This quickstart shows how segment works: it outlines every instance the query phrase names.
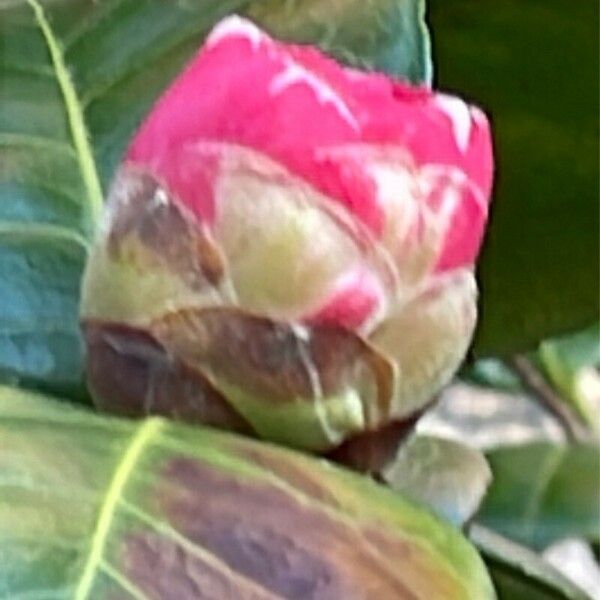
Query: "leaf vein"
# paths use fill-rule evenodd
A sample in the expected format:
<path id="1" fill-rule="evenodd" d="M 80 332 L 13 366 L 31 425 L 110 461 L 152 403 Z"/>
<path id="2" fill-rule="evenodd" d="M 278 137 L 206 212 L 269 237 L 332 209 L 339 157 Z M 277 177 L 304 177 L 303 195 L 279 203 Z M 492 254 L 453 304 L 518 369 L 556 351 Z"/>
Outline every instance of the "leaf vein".
<path id="1" fill-rule="evenodd" d="M 103 559 L 98 567 L 103 571 L 114 581 L 127 592 L 136 600 L 150 600 L 150 597 L 146 595 L 143 591 L 138 588 L 135 584 L 106 561 Z"/>
<path id="2" fill-rule="evenodd" d="M 16 133 L 4 133 L 0 132 L 0 146 L 26 146 L 52 150 L 68 154 L 75 157 L 75 152 L 71 145 L 66 142 L 55 138 Z"/>
<path id="3" fill-rule="evenodd" d="M 25 223 L 6 221 L 0 221 L 0 238 L 23 237 L 38 237 L 66 241 L 74 243 L 80 246 L 87 252 L 90 246 L 90 242 L 83 236 L 75 231 L 63 226 L 47 223 L 37 223 L 29 222 Z"/>
<path id="4" fill-rule="evenodd" d="M 46 78 L 54 78 L 54 72 L 51 68 L 44 65 L 26 64 L 25 63 L 21 64 L 16 62 L 11 62 L 5 61 L 2 66 L 4 72 L 9 71 L 20 74 Z"/>

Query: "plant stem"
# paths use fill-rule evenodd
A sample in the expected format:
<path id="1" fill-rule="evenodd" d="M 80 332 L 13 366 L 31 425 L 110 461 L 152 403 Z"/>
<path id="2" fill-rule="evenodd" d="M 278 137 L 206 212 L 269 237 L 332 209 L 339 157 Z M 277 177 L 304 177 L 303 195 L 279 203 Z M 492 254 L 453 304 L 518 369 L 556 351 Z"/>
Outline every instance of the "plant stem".
<path id="1" fill-rule="evenodd" d="M 509 362 L 511 367 L 519 377 L 524 387 L 531 393 L 533 397 L 545 410 L 549 412 L 558 420 L 564 431 L 567 438 L 570 442 L 579 442 L 586 441 L 589 437 L 588 431 L 570 408 L 550 385 L 539 370 L 530 359 L 523 355 L 515 355 Z"/>

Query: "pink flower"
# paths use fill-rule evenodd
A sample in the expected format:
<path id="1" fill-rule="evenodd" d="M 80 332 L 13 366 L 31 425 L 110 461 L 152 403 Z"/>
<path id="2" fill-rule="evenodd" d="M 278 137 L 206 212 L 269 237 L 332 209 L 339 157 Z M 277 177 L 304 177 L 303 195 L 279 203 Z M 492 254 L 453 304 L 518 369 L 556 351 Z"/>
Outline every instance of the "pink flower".
<path id="1" fill-rule="evenodd" d="M 289 325 L 308 338 L 324 328 L 338 328 L 357 338 L 388 367 L 385 375 L 361 388 L 354 376 L 330 386 L 343 407 L 329 410 L 318 404 L 331 402 L 322 380 L 328 377 L 316 356 L 307 357 L 309 371 L 313 368 L 312 417 L 322 427 L 321 435 L 292 435 L 284 425 L 285 434 L 277 434 L 277 422 L 292 418 L 249 408 L 237 385 L 206 358 L 196 358 L 210 373 L 209 378 L 261 435 L 319 449 L 331 447 L 358 430 L 378 428 L 383 423 L 401 419 L 422 406 L 453 375 L 469 345 L 476 318 L 476 289 L 472 269 L 483 237 L 492 182 L 493 162 L 489 125 L 483 112 L 455 97 L 341 66 L 313 48 L 279 43 L 245 19 L 230 16 L 215 27 L 201 50 L 156 104 L 134 138 L 125 156 L 124 173 L 142 169 L 160 182 L 168 198 L 218 251 L 223 263 L 223 281 L 208 294 L 204 288 L 195 298 L 179 292 L 152 303 L 147 322 L 174 310 L 213 306 L 242 309 L 250 315 Z M 176 354 L 191 359 L 181 347 L 181 337 L 163 330 L 155 335 Z M 89 301 L 83 312 L 99 319 L 118 316 Z M 272 390 L 272 385 L 254 391 L 252 402 Z M 143 317 L 123 317 L 122 306 L 119 317 L 145 324 Z M 336 411 L 338 423 L 324 423 Z M 123 174 L 117 197 L 124 195 Z"/>

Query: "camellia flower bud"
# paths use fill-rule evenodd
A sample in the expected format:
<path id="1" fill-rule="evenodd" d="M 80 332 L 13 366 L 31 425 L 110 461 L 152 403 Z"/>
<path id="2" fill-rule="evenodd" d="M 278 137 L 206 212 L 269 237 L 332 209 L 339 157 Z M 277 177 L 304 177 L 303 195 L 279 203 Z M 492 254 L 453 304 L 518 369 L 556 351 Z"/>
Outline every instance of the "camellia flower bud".
<path id="1" fill-rule="evenodd" d="M 330 451 L 354 436 L 411 418 L 451 378 L 468 349 L 476 319 L 476 287 L 472 269 L 485 228 L 492 178 L 492 150 L 488 123 L 483 113 L 460 99 L 393 81 L 383 75 L 344 68 L 315 49 L 278 43 L 248 21 L 232 16 L 215 27 L 202 49 L 157 103 L 133 139 L 113 186 L 105 225 L 87 265 L 83 290 L 82 315 L 87 345 L 89 385 L 99 406 L 124 413 L 156 412 L 259 435 L 264 438 L 320 452 Z"/>

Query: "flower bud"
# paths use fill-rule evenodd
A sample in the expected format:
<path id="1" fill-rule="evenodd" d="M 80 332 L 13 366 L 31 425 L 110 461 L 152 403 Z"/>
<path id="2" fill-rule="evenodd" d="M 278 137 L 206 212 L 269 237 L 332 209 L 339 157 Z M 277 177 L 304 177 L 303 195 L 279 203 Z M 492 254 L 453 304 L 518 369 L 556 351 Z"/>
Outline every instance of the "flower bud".
<path id="1" fill-rule="evenodd" d="M 381 75 L 344 68 L 311 47 L 281 44 L 245 20 L 232 16 L 217 25 L 198 54 L 157 103 L 133 139 L 111 190 L 105 225 L 86 267 L 81 314 L 87 342 L 89 385 L 99 406 L 127 414 L 159 413 L 251 433 L 278 442 L 319 452 L 330 451 L 354 436 L 411 419 L 453 375 L 468 348 L 476 320 L 476 286 L 472 270 L 485 228 L 492 177 L 490 129 L 483 113 L 459 99 L 395 81 Z"/>

